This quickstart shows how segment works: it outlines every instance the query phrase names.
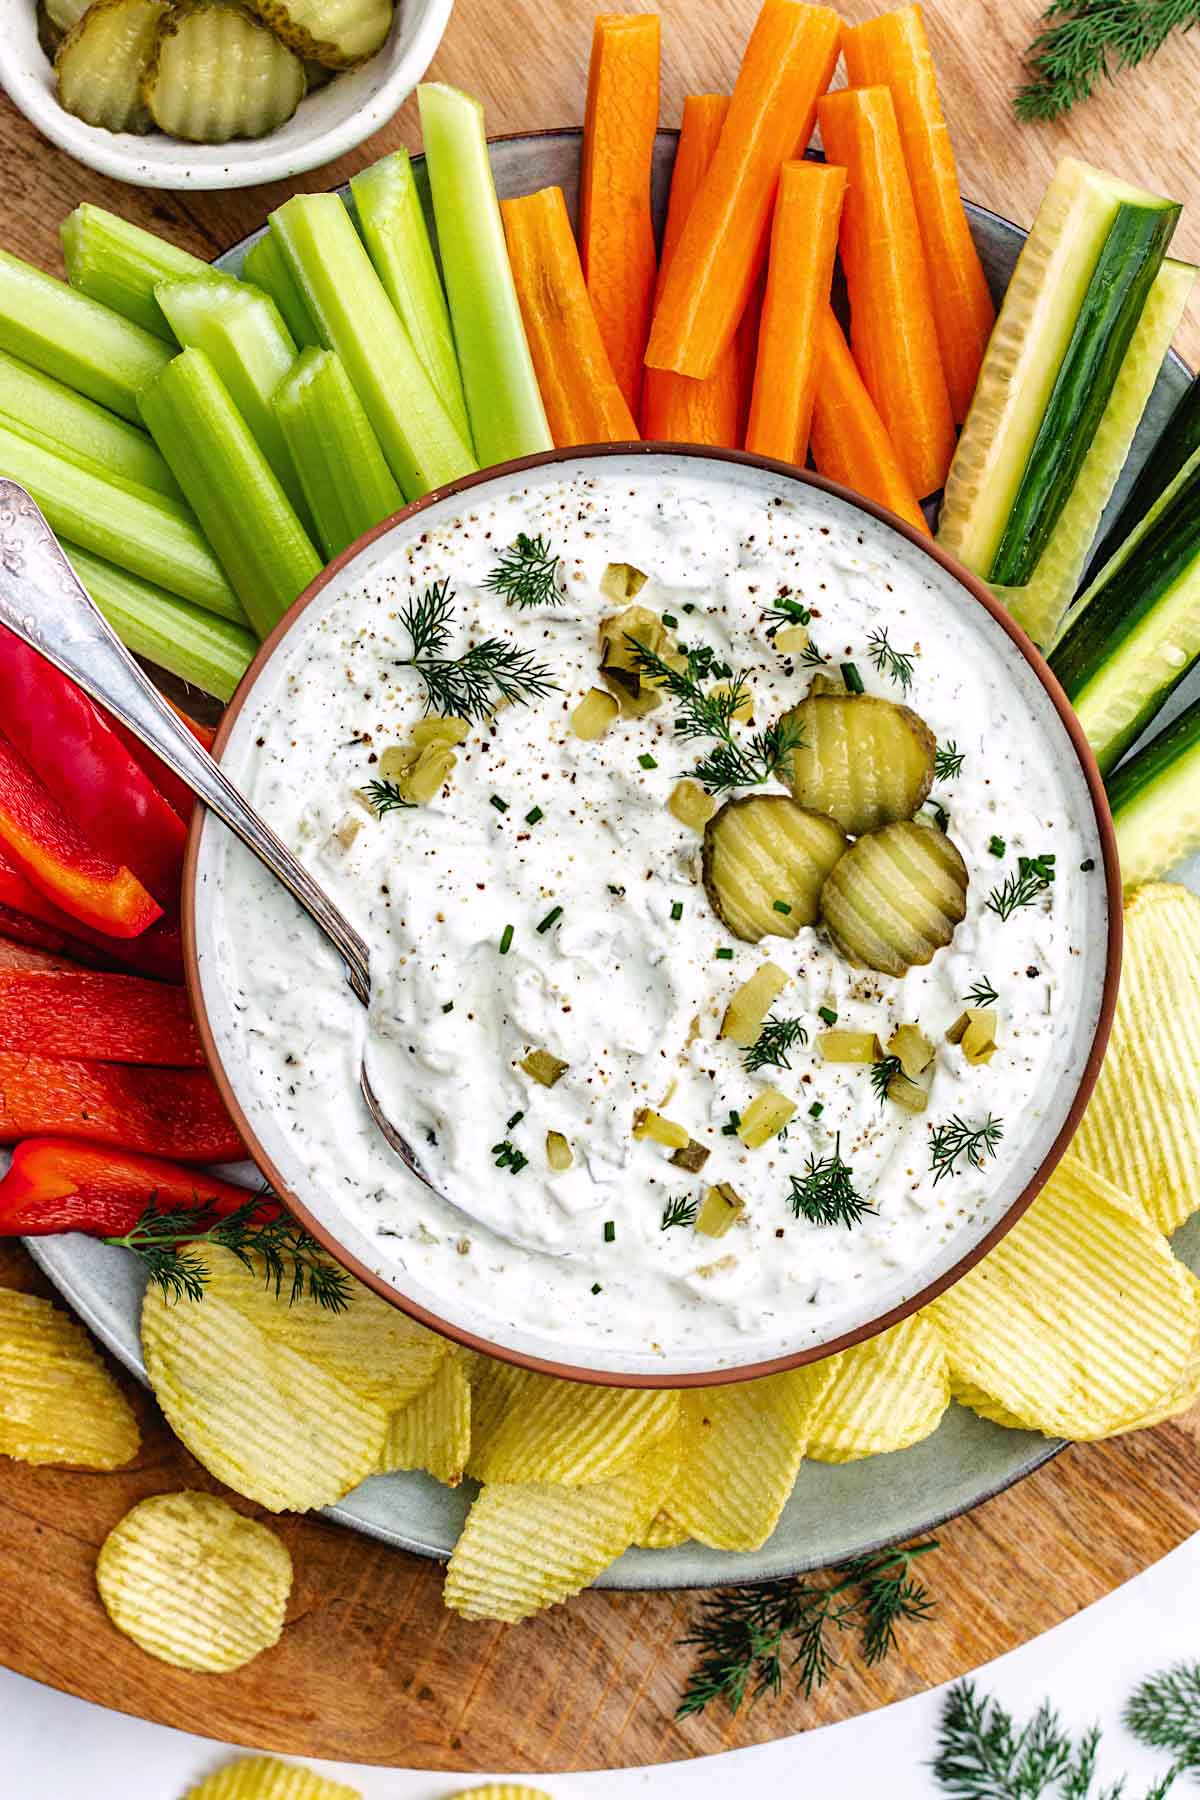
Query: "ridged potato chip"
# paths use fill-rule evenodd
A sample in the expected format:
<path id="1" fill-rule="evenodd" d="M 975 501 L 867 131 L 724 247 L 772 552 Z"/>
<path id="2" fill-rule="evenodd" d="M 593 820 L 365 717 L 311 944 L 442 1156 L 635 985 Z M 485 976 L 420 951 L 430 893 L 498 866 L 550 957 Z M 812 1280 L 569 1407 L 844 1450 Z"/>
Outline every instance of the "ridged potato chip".
<path id="1" fill-rule="evenodd" d="M 183 1800 L 363 1800 L 360 1791 L 330 1780 L 302 1767 L 270 1757 L 247 1757 L 234 1761 L 188 1790 Z"/>
<path id="2" fill-rule="evenodd" d="M 943 1334 L 956 1393 L 979 1390 L 997 1411 L 1047 1435 L 1083 1440 L 1102 1438 L 1133 1427 L 1184 1384 L 1193 1358 L 1200 1318 L 1196 1283 L 1137 1205 L 1072 1155 L 1065 1158 L 1024 1217 L 982 1262 L 923 1312 Z"/>
<path id="3" fill-rule="evenodd" d="M 650 1445 L 672 1432 L 679 1423 L 679 1403 L 675 1391 L 618 1389 L 531 1374 L 510 1404 L 487 1449 L 476 1461 L 479 1478 L 486 1483 L 549 1482 L 572 1487 L 598 1481 L 634 1463 Z"/>
<path id="4" fill-rule="evenodd" d="M 660 1509 L 645 1532 L 635 1540 L 636 1547 L 648 1549 L 663 1549 L 677 1547 L 688 1540 L 688 1534 L 685 1528 L 678 1524 L 665 1509 Z"/>
<path id="5" fill-rule="evenodd" d="M 670 1516 L 696 1540 L 717 1549 L 756 1550 L 769 1538 L 793 1487 L 807 1446 L 812 1421 L 834 1374 L 833 1358 L 794 1371 L 714 1388 L 684 1390 L 681 1395 L 682 1424 L 679 1473 L 669 1496 Z"/>
<path id="6" fill-rule="evenodd" d="M 510 1407 L 532 1379 L 532 1372 L 494 1359 L 480 1356 L 471 1374 L 471 1440 L 466 1469 L 467 1474 L 477 1479 Z"/>
<path id="7" fill-rule="evenodd" d="M 139 1450 L 140 1436 L 134 1413 L 83 1328 L 73 1319 L 38 1296 L 0 1288 L 0 1453 L 34 1465 L 63 1464 L 106 1470 L 126 1465 Z"/>
<path id="8" fill-rule="evenodd" d="M 813 1417 L 807 1454 L 811 1460 L 839 1463 L 903 1449 L 930 1435 L 938 1426 L 951 1398 L 946 1351 L 937 1328 L 917 1314 L 832 1359 L 836 1366 L 833 1378 Z"/>
<path id="9" fill-rule="evenodd" d="M 1122 974 L 1110 1040 L 1097 1084 L 1071 1148 L 1081 1160 L 1140 1202 L 1159 1229 L 1170 1234 L 1200 1205 L 1200 906 L 1200 900 L 1177 884 L 1153 883 L 1136 889 L 1125 908 L 1125 935 Z"/>
<path id="10" fill-rule="evenodd" d="M 142 1308 L 142 1343 L 150 1382 L 169 1425 L 205 1468 L 228 1486 L 272 1511 L 306 1510 L 332 1504 L 377 1468 L 387 1428 L 387 1411 L 251 1322 L 240 1310 L 210 1291 L 199 1301 L 170 1301 L 151 1283 Z M 211 1267 L 213 1246 L 196 1246 Z"/>
<path id="11" fill-rule="evenodd" d="M 445 1605 L 467 1618 L 516 1622 L 578 1593 L 645 1532 L 660 1507 L 677 1469 L 678 1444 L 674 1435 L 653 1445 L 637 1463 L 604 1481 L 575 1489 L 542 1483 L 485 1485 L 473 1506 L 450 1559 L 444 1593 Z"/>
<path id="12" fill-rule="evenodd" d="M 442 1359 L 431 1382 L 406 1407 L 390 1416 L 379 1472 L 422 1469 L 449 1486 L 458 1485 L 462 1478 L 471 1440 L 471 1389 L 462 1360 L 453 1352 Z"/>
<path id="13" fill-rule="evenodd" d="M 392 1411 L 402 1408 L 428 1385 L 449 1348 L 448 1341 L 408 1318 L 357 1281 L 351 1282 L 347 1309 L 337 1313 L 310 1303 L 288 1304 L 286 1293 L 278 1297 L 260 1267 L 256 1277 L 230 1251 L 218 1250 L 210 1263 L 209 1292 L 230 1304 L 259 1329 L 344 1382 L 363 1398 Z"/>
<path id="14" fill-rule="evenodd" d="M 113 1624 L 147 1653 L 174 1666 L 199 1672 L 224 1672 L 239 1668 L 280 1640 L 293 1577 L 291 1557 L 279 1537 L 267 1527 L 238 1513 L 221 1498 L 200 1492 L 187 1491 L 150 1497 L 132 1508 L 106 1538 L 97 1558 L 96 1578 L 100 1596 Z"/>

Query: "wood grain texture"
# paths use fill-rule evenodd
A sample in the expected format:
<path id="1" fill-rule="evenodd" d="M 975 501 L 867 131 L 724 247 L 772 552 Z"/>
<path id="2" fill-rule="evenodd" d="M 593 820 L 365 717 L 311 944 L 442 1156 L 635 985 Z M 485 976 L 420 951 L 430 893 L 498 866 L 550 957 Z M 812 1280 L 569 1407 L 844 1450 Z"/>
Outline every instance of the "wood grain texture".
<path id="1" fill-rule="evenodd" d="M 520 1628 L 467 1625 L 440 1607 L 441 1569 L 318 1521 L 291 1517 L 274 1522 L 296 1559 L 296 1584 L 282 1644 L 245 1670 L 226 1677 L 194 1676 L 153 1663 L 109 1626 L 94 1589 L 96 1548 L 129 1506 L 151 1492 L 216 1485 L 170 1435 L 147 1397 L 134 1389 L 145 1442 L 134 1467 L 105 1476 L 0 1463 L 0 1662 L 107 1706 L 236 1742 L 319 1756 L 467 1771 L 490 1766 L 535 1772 L 641 1764 L 762 1742 L 903 1697 L 977 1666 L 1086 1606 L 1200 1529 L 1200 1410 L 1130 1439 L 1069 1451 L 1018 1488 L 946 1527 L 925 1572 L 939 1599 L 936 1621 L 906 1632 L 899 1656 L 873 1671 L 850 1661 L 811 1703 L 790 1694 L 733 1719 L 718 1711 L 677 1725 L 672 1716 L 690 1660 L 675 1644 L 693 1613 L 696 1597 L 594 1593 Z M 1175 40 L 1149 68 L 1135 72 L 1059 126 L 1017 126 L 1008 105 L 1039 10 L 1038 0 L 929 0 L 925 7 L 967 195 L 1026 224 L 1058 155 L 1078 152 L 1141 184 L 1187 200 L 1196 193 L 1200 146 L 1193 127 L 1200 35 Z M 61 156 L 0 98 L 0 244 L 58 272 L 57 224 L 83 198 L 108 206 L 208 257 L 256 226 L 291 190 L 278 185 L 220 195 L 169 195 L 124 188 Z M 592 7 L 584 0 L 460 0 L 432 74 L 482 94 L 493 133 L 581 120 Z M 727 89 L 757 0 L 664 0 L 663 123 L 676 124 L 685 92 Z M 309 191 L 331 186 L 396 144 L 418 142 L 414 104 L 359 151 L 295 184 Z M 49 1291 L 19 1247 L 0 1245 L 0 1283 Z M 1193 300 L 1178 345 L 1191 362 L 1200 359 L 1200 301 Z M 1200 259 L 1200 206 L 1176 234 L 1176 254 Z M 844 0 L 843 14 L 856 21 L 877 10 L 872 0 Z"/>

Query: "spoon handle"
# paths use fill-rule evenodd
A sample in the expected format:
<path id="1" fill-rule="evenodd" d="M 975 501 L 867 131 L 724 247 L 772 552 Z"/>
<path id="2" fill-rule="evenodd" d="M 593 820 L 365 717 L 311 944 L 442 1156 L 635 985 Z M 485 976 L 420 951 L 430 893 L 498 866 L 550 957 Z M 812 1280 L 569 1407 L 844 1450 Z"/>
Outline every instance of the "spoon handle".
<path id="1" fill-rule="evenodd" d="M 368 950 L 360 936 L 337 910 L 301 864 L 245 800 L 220 767 L 173 712 L 109 626 L 80 583 L 38 507 L 26 491 L 11 480 L 0 478 L 0 622 L 77 684 L 132 731 L 217 815 L 288 889 L 344 959 L 352 988 L 364 1006 L 369 1000 Z"/>

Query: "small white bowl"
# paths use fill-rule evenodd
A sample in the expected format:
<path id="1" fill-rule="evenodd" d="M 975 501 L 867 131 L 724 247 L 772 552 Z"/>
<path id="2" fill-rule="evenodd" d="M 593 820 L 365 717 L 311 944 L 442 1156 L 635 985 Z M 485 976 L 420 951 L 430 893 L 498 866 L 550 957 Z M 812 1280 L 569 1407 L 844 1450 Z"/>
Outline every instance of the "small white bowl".
<path id="1" fill-rule="evenodd" d="M 239 188 L 291 177 L 325 164 L 364 141 L 392 117 L 425 74 L 444 33 L 454 0 L 399 0 L 389 38 L 374 58 L 307 97 L 289 122 L 265 138 L 210 146 L 188 143 L 159 134 L 112 133 L 83 123 L 58 105 L 51 66 L 38 41 L 34 0 L 0 0 L 0 86 L 38 129 L 66 153 L 95 170 L 137 186 L 177 190 Z"/>

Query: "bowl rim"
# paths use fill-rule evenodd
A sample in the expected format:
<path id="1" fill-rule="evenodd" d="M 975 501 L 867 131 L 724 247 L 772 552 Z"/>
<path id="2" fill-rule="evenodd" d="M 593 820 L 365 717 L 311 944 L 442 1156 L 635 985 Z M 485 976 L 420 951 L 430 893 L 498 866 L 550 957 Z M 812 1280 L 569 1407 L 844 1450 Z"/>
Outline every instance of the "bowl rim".
<path id="1" fill-rule="evenodd" d="M 232 191 L 307 174 L 356 148 L 393 118 L 428 70 L 448 28 L 455 0 L 418 0 L 424 10 L 408 48 L 371 97 L 331 125 L 303 139 L 268 151 L 274 133 L 258 140 L 237 139 L 223 145 L 186 145 L 197 157 L 176 166 L 155 164 L 153 145 L 181 142 L 156 132 L 132 138 L 134 148 L 127 150 L 122 145 L 131 134 L 113 133 L 73 117 L 17 65 L 10 71 L 0 65 L 0 87 L 34 128 L 61 152 L 96 172 L 132 186 L 161 191 Z M 400 24 L 400 7 L 416 0 L 398 0 L 392 31 Z M 377 55 L 386 54 L 386 40 Z"/>
<path id="2" fill-rule="evenodd" d="M 1032 1204 L 1066 1151 L 1091 1096 L 1107 1046 L 1117 999 L 1123 948 L 1123 894 L 1115 829 L 1098 763 L 1070 701 L 1040 651 L 983 581 L 917 528 L 880 505 L 815 472 L 746 451 L 683 443 L 636 440 L 557 448 L 486 467 L 433 490 L 370 529 L 334 558 L 295 600 L 260 646 L 223 715 L 211 752 L 219 761 L 243 708 L 276 650 L 331 581 L 380 539 L 444 500 L 468 493 L 475 487 L 568 461 L 671 456 L 750 467 L 828 494 L 901 536 L 951 576 L 999 624 L 1039 680 L 1066 731 L 1087 786 L 1100 843 L 1107 907 L 1104 978 L 1096 1027 L 1065 1121 L 1032 1177 L 994 1225 L 946 1271 L 895 1306 L 831 1340 L 750 1364 L 681 1373 L 610 1371 L 517 1351 L 451 1322 L 407 1296 L 342 1245 L 285 1182 L 254 1133 L 223 1064 L 204 1000 L 197 941 L 198 863 L 207 812 L 197 807 L 190 826 L 184 862 L 181 916 L 185 979 L 206 1063 L 250 1155 L 286 1206 L 332 1258 L 380 1297 L 426 1327 L 470 1350 L 549 1376 L 593 1385 L 645 1389 L 718 1386 L 783 1373 L 827 1358 L 875 1336 L 913 1315 L 969 1273 L 1001 1240 Z"/>

